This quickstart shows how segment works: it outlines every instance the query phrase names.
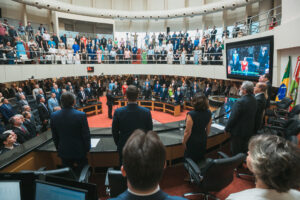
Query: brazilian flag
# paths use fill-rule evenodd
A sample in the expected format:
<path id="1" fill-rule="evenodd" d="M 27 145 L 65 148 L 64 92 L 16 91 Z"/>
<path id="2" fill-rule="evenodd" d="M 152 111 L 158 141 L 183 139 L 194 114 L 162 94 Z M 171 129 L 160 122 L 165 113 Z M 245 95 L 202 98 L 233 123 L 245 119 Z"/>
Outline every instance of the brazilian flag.
<path id="1" fill-rule="evenodd" d="M 289 60 L 287 66 L 285 70 L 285 73 L 284 73 L 280 87 L 278 91 L 278 93 L 276 97 L 276 101 L 280 101 L 285 97 L 286 97 L 288 90 L 289 82 L 290 68 L 291 62 L 291 58 L 289 55 Z"/>

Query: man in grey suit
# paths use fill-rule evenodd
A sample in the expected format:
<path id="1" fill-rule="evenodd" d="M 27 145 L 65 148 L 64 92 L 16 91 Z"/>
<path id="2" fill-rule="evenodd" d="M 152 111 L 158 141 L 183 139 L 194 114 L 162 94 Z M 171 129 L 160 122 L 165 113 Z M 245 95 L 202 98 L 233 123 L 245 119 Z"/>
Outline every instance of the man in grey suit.
<path id="1" fill-rule="evenodd" d="M 115 110 L 113 118 L 112 127 L 112 132 L 115 143 L 117 145 L 117 149 L 119 153 L 120 166 L 122 162 L 122 151 L 124 146 L 126 142 L 133 132 L 137 129 L 141 129 L 147 131 L 152 130 L 153 128 L 152 118 L 151 113 L 149 109 L 138 106 L 137 101 L 138 94 L 138 90 L 136 86 L 130 85 L 127 89 L 126 95 L 128 100 L 128 105 Z"/>
<path id="2" fill-rule="evenodd" d="M 224 131 L 231 133 L 231 151 L 233 155 L 240 153 L 247 153 L 248 149 L 248 142 L 250 138 L 254 135 L 255 131 L 255 121 L 256 111 L 257 105 L 256 100 L 253 94 L 254 87 L 253 83 L 248 81 L 244 81 L 241 87 L 240 92 L 242 93 L 242 97 L 236 101 L 232 108 L 230 116 Z"/>
<path id="3" fill-rule="evenodd" d="M 26 99 L 25 95 L 20 95 L 20 99 L 19 102 L 18 102 L 21 107 L 23 107 L 25 105 L 29 105 L 28 101 Z"/>

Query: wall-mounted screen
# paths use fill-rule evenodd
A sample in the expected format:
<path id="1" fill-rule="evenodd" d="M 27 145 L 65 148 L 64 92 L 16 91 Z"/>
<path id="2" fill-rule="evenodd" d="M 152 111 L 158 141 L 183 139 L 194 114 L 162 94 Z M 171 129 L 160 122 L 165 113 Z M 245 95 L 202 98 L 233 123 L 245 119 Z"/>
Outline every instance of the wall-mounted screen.
<path id="1" fill-rule="evenodd" d="M 272 79 L 273 59 L 273 36 L 268 37 L 260 38 L 251 40 L 241 41 L 242 42 L 226 43 L 226 62 L 227 78 L 228 78 L 257 81 L 260 76 L 269 73 Z"/>

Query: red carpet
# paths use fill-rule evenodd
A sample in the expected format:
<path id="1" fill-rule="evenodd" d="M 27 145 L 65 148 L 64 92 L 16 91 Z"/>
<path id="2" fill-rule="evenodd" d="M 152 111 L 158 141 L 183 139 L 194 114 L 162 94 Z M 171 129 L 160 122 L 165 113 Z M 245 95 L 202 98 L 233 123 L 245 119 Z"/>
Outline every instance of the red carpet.
<path id="1" fill-rule="evenodd" d="M 112 120 L 108 118 L 108 109 L 106 103 L 106 97 L 101 97 L 100 100 L 102 103 L 102 105 L 103 113 L 95 116 L 88 117 L 88 119 L 89 127 L 96 128 L 104 128 L 111 127 L 112 123 Z M 171 114 L 161 112 L 157 111 L 151 111 L 153 119 L 161 123 L 168 123 L 177 121 L 184 120 L 188 111 L 185 111 L 180 114 L 180 116 L 175 117 Z M 118 106 L 114 106 L 113 109 L 113 111 L 118 108 Z"/>

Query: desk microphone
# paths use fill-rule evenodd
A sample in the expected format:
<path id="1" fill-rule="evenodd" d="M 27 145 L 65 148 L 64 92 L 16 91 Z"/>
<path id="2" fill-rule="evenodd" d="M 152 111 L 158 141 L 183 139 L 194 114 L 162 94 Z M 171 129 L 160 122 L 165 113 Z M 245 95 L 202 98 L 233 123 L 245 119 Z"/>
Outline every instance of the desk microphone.
<path id="1" fill-rule="evenodd" d="M 219 119 L 223 117 L 231 112 L 231 110 L 228 110 L 228 111 L 218 116 L 213 118 L 213 120 L 215 120 Z"/>

